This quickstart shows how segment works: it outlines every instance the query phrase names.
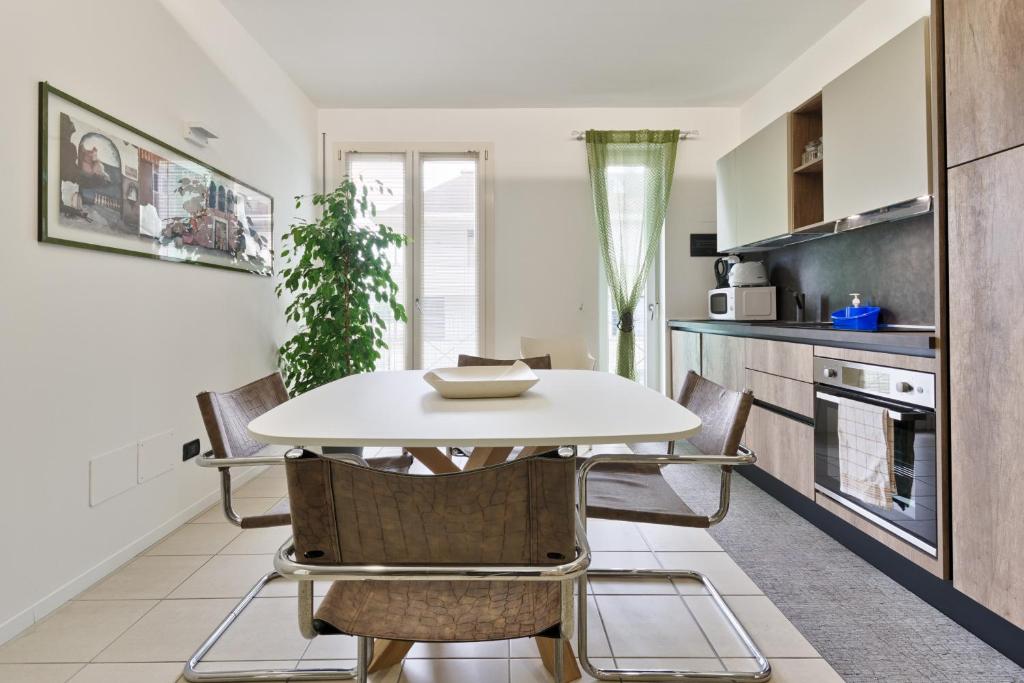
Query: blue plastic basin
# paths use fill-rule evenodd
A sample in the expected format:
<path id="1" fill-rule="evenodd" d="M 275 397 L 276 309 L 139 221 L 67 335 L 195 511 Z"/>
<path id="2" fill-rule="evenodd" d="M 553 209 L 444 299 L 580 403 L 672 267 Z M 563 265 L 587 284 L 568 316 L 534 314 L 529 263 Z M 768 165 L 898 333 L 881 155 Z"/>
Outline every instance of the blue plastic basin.
<path id="1" fill-rule="evenodd" d="M 851 306 L 832 313 L 831 317 L 834 329 L 840 329 L 873 331 L 877 330 L 880 307 L 870 306 L 853 307 Z"/>

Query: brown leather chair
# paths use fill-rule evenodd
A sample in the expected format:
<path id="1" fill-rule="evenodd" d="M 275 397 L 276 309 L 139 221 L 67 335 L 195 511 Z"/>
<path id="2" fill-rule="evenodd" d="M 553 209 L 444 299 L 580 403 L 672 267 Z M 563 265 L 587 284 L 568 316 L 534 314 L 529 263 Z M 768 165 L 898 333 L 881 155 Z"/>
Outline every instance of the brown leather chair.
<path id="1" fill-rule="evenodd" d="M 552 369 L 551 359 L 550 355 L 545 355 L 527 358 L 511 359 L 497 359 L 463 354 L 459 354 L 457 363 L 458 367 L 477 366 L 510 366 L 519 360 L 532 369 L 537 370 L 548 370 Z"/>
<path id="2" fill-rule="evenodd" d="M 283 465 L 285 453 L 295 446 L 266 445 L 253 439 L 246 428 L 250 421 L 288 400 L 288 395 L 280 373 L 274 373 L 236 389 L 225 392 L 202 392 L 196 396 L 212 450 L 196 459 L 199 466 L 219 468 L 221 476 L 222 507 L 227 520 L 244 529 L 288 525 L 290 521 L 288 501 L 284 500 L 266 514 L 242 517 L 235 512 L 232 501 L 231 468 L 241 466 Z M 397 457 L 369 459 L 369 464 L 374 467 L 398 471 L 408 471 L 413 459 L 411 455 L 406 454 Z"/>
<path id="3" fill-rule="evenodd" d="M 729 509 L 731 473 L 733 468 L 755 462 L 756 456 L 740 444 L 753 399 L 752 393 L 729 390 L 690 371 L 685 378 L 678 402 L 701 418 L 702 428 L 698 434 L 679 444 L 685 454 L 676 454 L 676 444 L 670 443 L 665 454 L 615 454 L 595 455 L 583 461 L 579 469 L 579 496 L 584 525 L 588 518 L 595 518 L 690 527 L 707 528 L 723 520 Z M 771 667 L 706 575 L 688 570 L 648 570 L 628 569 L 590 569 L 590 577 L 616 577 L 620 579 L 683 578 L 701 581 L 718 608 L 757 662 L 759 669 L 753 672 L 703 672 L 670 670 L 600 669 L 589 662 L 586 644 L 586 601 L 579 601 L 579 626 L 581 633 L 579 660 L 584 670 L 593 677 L 603 680 L 655 679 L 659 675 L 673 680 L 698 681 L 717 679 L 741 682 L 759 682 L 770 680 Z M 704 514 L 694 511 L 663 477 L 661 468 L 673 464 L 701 464 L 717 466 L 721 469 L 719 505 L 714 513 Z M 585 574 L 580 580 L 579 594 L 587 594 L 587 578 Z"/>
<path id="4" fill-rule="evenodd" d="M 278 574 L 299 582 L 299 627 L 305 637 L 347 633 L 358 637 L 356 679 L 365 682 L 374 639 L 426 642 L 467 642 L 531 637 L 554 638 L 555 672 L 563 671 L 564 638 L 571 636 L 573 580 L 586 570 L 591 555 L 575 509 L 575 457 L 543 456 L 519 460 L 487 468 L 444 475 L 416 476 L 374 470 L 349 455 L 321 455 L 295 448 L 285 456 L 294 538 L 283 546 L 274 560 Z M 334 581 L 314 614 L 313 581 Z"/>

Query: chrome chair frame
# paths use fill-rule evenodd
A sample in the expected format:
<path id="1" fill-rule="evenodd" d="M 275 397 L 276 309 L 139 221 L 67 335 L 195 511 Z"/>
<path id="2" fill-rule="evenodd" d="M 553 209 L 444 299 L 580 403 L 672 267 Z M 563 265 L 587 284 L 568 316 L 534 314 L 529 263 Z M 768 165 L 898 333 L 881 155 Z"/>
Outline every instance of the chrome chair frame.
<path id="1" fill-rule="evenodd" d="M 577 550 L 575 559 L 558 565 L 490 565 L 448 566 L 392 565 L 352 565 L 336 566 L 303 564 L 294 559 L 294 541 L 290 538 L 280 547 L 274 559 L 275 570 L 263 576 L 214 630 L 186 663 L 182 676 L 191 683 L 223 683 L 249 681 L 322 681 L 354 678 L 360 683 L 367 683 L 368 668 L 373 654 L 373 638 L 357 636 L 357 662 L 355 667 L 334 669 L 273 669 L 206 672 L 197 670 L 198 665 L 266 585 L 273 580 L 284 579 L 298 582 L 298 620 L 300 633 L 309 640 L 319 636 L 314 626 L 313 589 L 314 581 L 364 581 L 368 580 L 409 581 L 437 580 L 442 581 L 557 581 L 561 583 L 560 610 L 562 616 L 560 637 L 554 648 L 556 683 L 563 683 L 564 641 L 573 634 L 573 581 L 585 576 L 591 560 L 591 553 L 582 518 L 577 514 L 575 525 Z M 365 462 L 357 456 L 342 453 L 326 455 L 322 457 L 365 466 Z M 286 454 L 302 453 L 300 448 Z"/>
<path id="2" fill-rule="evenodd" d="M 243 527 L 243 518 L 233 509 L 232 492 L 232 485 L 230 469 L 234 467 L 265 466 L 269 465 L 282 466 L 285 462 L 284 454 L 272 456 L 254 456 L 234 458 L 216 457 L 212 451 L 208 451 L 196 458 L 196 464 L 201 467 L 218 468 L 220 476 L 222 509 L 227 520 L 238 527 Z"/>
<path id="3" fill-rule="evenodd" d="M 578 658 L 584 672 L 599 680 L 641 681 L 666 681 L 754 683 L 763 683 L 771 679 L 771 665 L 707 576 L 700 572 L 689 570 L 641 569 L 603 569 L 590 569 L 578 578 L 578 615 L 579 643 Z M 721 614 L 756 661 L 758 668 L 755 672 L 705 672 L 682 670 L 650 670 L 619 668 L 603 669 L 592 664 L 589 657 L 587 639 L 587 601 L 589 577 L 609 577 L 642 579 L 659 578 L 667 579 L 680 578 L 700 581 Z M 707 518 L 709 527 L 719 523 L 729 510 L 732 466 L 756 463 L 756 454 L 741 446 L 737 456 L 654 454 L 600 454 L 589 457 L 579 468 L 578 477 L 579 514 L 585 533 L 587 520 L 587 479 L 592 469 L 601 464 L 643 464 L 658 465 L 691 464 L 716 465 L 722 468 L 719 508 Z"/>

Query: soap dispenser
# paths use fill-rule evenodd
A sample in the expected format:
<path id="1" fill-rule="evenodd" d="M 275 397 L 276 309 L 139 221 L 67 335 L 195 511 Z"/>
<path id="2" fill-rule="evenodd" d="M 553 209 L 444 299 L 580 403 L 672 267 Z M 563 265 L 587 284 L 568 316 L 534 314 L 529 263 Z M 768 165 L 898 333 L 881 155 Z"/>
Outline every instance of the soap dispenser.
<path id="1" fill-rule="evenodd" d="M 852 305 L 832 314 L 833 328 L 838 329 L 872 331 L 877 330 L 880 307 L 874 306 L 863 306 L 860 297 L 860 293 L 851 293 Z"/>

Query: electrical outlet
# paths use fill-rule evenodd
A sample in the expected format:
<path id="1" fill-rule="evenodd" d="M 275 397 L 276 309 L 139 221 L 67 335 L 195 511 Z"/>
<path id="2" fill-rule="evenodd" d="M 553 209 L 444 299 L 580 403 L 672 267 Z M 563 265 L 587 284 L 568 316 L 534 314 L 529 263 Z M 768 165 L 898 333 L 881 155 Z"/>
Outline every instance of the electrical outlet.
<path id="1" fill-rule="evenodd" d="M 184 444 L 182 448 L 182 461 L 185 462 L 199 455 L 201 448 L 199 439 L 198 438 Z"/>

